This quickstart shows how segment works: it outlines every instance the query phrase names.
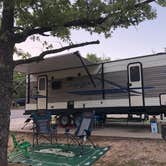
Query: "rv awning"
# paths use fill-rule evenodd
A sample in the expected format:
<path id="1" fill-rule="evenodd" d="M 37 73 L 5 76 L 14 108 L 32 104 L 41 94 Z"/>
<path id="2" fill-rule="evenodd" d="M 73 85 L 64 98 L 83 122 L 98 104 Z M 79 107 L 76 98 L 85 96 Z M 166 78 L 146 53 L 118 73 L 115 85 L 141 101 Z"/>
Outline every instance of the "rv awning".
<path id="1" fill-rule="evenodd" d="M 77 53 L 69 53 L 71 54 L 66 54 L 54 56 L 52 57 L 46 58 L 43 60 L 39 62 L 35 62 L 27 64 L 23 64 L 16 66 L 15 71 L 16 71 L 28 74 L 36 73 L 40 73 L 50 71 L 65 69 L 70 68 L 77 67 L 81 67 L 82 65 L 82 64 L 79 58 L 76 54 Z M 81 57 L 85 65 L 89 65 L 93 63 L 90 62 L 86 59 L 82 57 Z"/>

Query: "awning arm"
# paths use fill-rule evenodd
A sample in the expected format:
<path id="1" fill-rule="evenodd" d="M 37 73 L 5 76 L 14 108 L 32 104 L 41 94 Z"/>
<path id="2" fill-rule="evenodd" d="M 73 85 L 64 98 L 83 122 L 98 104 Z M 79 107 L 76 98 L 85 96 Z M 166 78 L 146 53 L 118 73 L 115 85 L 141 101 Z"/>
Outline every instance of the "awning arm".
<path id="1" fill-rule="evenodd" d="M 80 60 L 82 64 L 82 65 L 84 68 L 90 79 L 92 84 L 93 84 L 94 87 L 96 87 L 95 81 L 94 80 L 88 69 L 83 60 L 82 57 L 81 57 L 79 52 L 78 51 L 74 53 Z"/>

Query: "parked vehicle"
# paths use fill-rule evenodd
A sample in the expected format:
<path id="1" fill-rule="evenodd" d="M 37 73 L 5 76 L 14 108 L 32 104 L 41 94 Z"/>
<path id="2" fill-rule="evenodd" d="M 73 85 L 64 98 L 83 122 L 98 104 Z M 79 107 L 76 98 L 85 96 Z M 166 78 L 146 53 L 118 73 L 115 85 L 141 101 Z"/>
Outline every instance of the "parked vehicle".
<path id="1" fill-rule="evenodd" d="M 124 114 L 153 115 L 166 114 L 166 53 L 161 53 L 150 55 L 119 60 L 96 64 L 90 62 L 84 58 L 77 52 L 74 53 L 51 57 L 37 63 L 23 64 L 16 67 L 16 71 L 27 73 L 27 94 L 26 96 L 27 100 L 25 112 L 26 114 L 30 114 L 34 111 L 44 110 L 49 111 L 53 114 L 59 115 L 62 123 L 70 123 L 72 118 L 78 118 L 81 112 L 92 111 L 98 114 L 102 113 L 102 115 L 111 114 Z"/>
<path id="2" fill-rule="evenodd" d="M 25 98 L 20 98 L 15 100 L 16 105 L 23 106 L 25 106 L 26 100 Z"/>

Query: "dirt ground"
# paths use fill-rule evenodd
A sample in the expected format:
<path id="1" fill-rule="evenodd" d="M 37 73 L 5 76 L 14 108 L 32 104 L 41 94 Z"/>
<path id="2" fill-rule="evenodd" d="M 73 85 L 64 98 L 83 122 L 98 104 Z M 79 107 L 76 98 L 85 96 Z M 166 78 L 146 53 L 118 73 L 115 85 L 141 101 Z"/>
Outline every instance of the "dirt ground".
<path id="1" fill-rule="evenodd" d="M 166 142 L 162 140 L 151 140 L 145 139 L 147 140 L 141 139 L 127 139 L 129 138 L 124 139 L 120 139 L 107 137 L 103 138 L 99 137 L 93 137 L 93 140 L 97 146 L 110 146 L 110 150 L 101 158 L 93 165 L 96 166 L 166 166 Z M 32 135 L 30 134 L 22 134 L 18 133 L 17 136 L 18 139 L 23 138 L 31 142 L 32 140 Z M 60 143 L 65 142 L 65 140 L 62 136 L 58 138 L 58 142 Z M 12 142 L 10 138 L 9 142 L 9 146 L 8 150 L 11 151 L 12 149 Z M 18 164 L 9 164 L 9 166 L 22 166 L 24 165 Z"/>

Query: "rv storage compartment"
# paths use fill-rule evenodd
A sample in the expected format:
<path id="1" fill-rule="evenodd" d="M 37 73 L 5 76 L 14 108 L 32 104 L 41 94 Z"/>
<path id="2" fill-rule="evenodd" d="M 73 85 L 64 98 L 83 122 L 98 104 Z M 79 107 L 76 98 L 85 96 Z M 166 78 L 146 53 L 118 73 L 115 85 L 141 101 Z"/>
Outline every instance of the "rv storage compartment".
<path id="1" fill-rule="evenodd" d="M 162 124 L 161 125 L 161 135 L 164 140 L 166 140 L 166 123 Z"/>

